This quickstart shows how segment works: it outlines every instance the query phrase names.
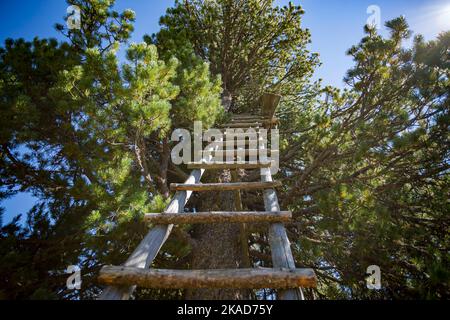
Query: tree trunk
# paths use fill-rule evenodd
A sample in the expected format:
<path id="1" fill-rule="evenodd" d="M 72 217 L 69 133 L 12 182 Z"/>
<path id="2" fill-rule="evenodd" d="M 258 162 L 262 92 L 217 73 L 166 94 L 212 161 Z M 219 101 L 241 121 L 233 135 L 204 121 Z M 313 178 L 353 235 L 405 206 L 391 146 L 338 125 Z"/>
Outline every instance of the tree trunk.
<path id="1" fill-rule="evenodd" d="M 170 158 L 170 148 L 168 138 L 164 138 L 161 146 L 162 150 L 161 155 L 161 159 L 159 171 L 159 175 L 157 179 L 159 190 L 166 200 L 168 198 L 170 194 L 167 182 L 167 175 Z"/>
<path id="2" fill-rule="evenodd" d="M 246 267 L 243 263 L 243 258 L 241 240 L 241 229 L 240 224 L 236 223 L 224 224 L 218 224 L 196 225 L 193 237 L 196 241 L 192 252 L 191 269 L 210 269 L 241 268 Z M 186 299 L 204 299 L 221 300 L 228 299 L 233 300 L 250 298 L 250 294 L 249 290 L 235 289 L 190 289 L 186 291 Z M 225 191 L 218 194 L 214 192 L 210 192 L 202 194 L 201 208 L 197 208 L 198 211 L 209 211 L 214 210 L 231 211 L 235 210 L 235 191 Z M 229 170 L 225 170 L 220 177 L 220 182 L 231 182 L 231 175 Z"/>

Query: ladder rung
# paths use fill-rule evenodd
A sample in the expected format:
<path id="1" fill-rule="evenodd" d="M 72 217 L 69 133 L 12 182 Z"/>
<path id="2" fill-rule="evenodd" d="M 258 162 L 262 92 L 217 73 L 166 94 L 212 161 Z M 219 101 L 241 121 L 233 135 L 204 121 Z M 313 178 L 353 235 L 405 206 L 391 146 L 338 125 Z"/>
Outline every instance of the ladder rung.
<path id="1" fill-rule="evenodd" d="M 261 152 L 266 151 L 267 155 L 279 153 L 278 149 L 271 150 L 273 149 L 252 149 L 242 148 L 242 146 L 240 146 L 236 149 L 237 145 L 233 146 L 236 148 L 232 149 L 226 149 L 212 150 L 207 153 L 216 154 L 221 153 L 225 155 L 229 152 L 233 154 L 236 154 L 239 150 L 242 154 L 242 152 L 246 155 L 258 155 L 260 151 Z M 203 150 L 199 150 L 197 154 L 203 154 L 204 152 Z"/>
<path id="2" fill-rule="evenodd" d="M 221 131 L 223 135 L 225 140 L 228 139 L 230 138 L 228 137 L 237 138 L 250 139 L 250 133 L 245 132 L 250 129 L 253 129 L 256 136 L 255 137 L 257 141 L 258 136 L 260 133 L 260 129 L 265 129 L 263 128 L 242 128 L 244 129 L 242 133 L 232 132 L 234 133 L 227 133 L 227 128 L 221 128 Z M 229 128 L 231 130 L 236 130 L 236 128 Z"/>
<path id="3" fill-rule="evenodd" d="M 316 287 L 316 276 L 312 268 L 302 268 L 290 270 L 286 269 L 263 268 L 229 269 L 189 270 L 147 269 L 131 267 L 115 266 L 105 266 L 100 270 L 99 281 L 104 284 L 120 286 L 123 285 L 135 285 L 147 288 L 240 288 L 244 289 L 270 288 L 279 289 L 283 288 Z"/>
<path id="4" fill-rule="evenodd" d="M 250 117 L 248 118 L 233 118 L 231 119 L 231 123 L 238 123 L 257 122 L 262 122 L 267 124 L 279 122 L 279 119 L 275 117 L 271 118 L 267 117 Z"/>
<path id="5" fill-rule="evenodd" d="M 234 154 L 238 154 L 238 152 L 243 153 L 247 156 L 249 155 L 253 155 L 255 156 L 259 155 L 260 152 L 265 151 L 267 156 L 271 156 L 270 155 L 279 153 L 279 151 L 278 149 L 274 150 L 270 149 L 250 149 L 244 148 L 246 149 L 239 148 L 238 149 L 224 150 L 222 150 L 223 154 L 227 155 L 227 152 L 233 152 Z M 213 151 L 217 153 L 219 151 Z"/>
<path id="6" fill-rule="evenodd" d="M 223 127 L 238 128 L 243 127 L 243 128 L 247 127 L 262 126 L 276 125 L 280 123 L 279 119 L 277 118 L 271 118 L 273 119 L 265 118 L 254 118 L 250 119 L 231 119 L 231 121 L 220 126 Z"/>
<path id="7" fill-rule="evenodd" d="M 267 168 L 271 167 L 271 163 L 270 161 L 266 163 L 256 162 L 258 163 L 216 163 L 212 162 L 208 163 L 208 162 L 198 163 L 192 162 L 194 163 L 188 163 L 187 167 L 190 169 L 203 169 L 201 168 L 210 169 L 250 169 Z"/>
<path id="8" fill-rule="evenodd" d="M 281 186 L 281 181 L 271 181 L 269 182 L 245 182 L 223 183 L 219 183 L 187 184 L 183 184 L 171 183 L 169 188 L 173 191 L 188 191 L 186 190 L 195 191 L 218 191 L 239 190 L 262 189 L 266 189 L 273 188 Z"/>
<path id="9" fill-rule="evenodd" d="M 220 124 L 220 128 L 248 128 L 252 127 L 255 128 L 264 126 L 266 124 L 259 122 L 243 122 L 241 123 L 229 123 L 221 125 Z"/>
<path id="10" fill-rule="evenodd" d="M 245 146 L 250 144 L 250 143 L 250 139 L 241 140 L 241 139 L 239 140 L 231 140 L 231 144 L 235 147 L 239 145 Z M 227 147 L 227 140 L 223 140 L 225 141 L 215 141 L 216 145 L 218 146 L 222 146 Z M 261 145 L 263 142 L 263 140 L 253 139 L 251 141 L 257 146 L 259 141 L 261 141 Z"/>
<path id="11" fill-rule="evenodd" d="M 181 213 L 150 213 L 145 215 L 145 221 L 157 224 L 183 224 L 206 223 L 223 223 L 246 222 L 286 222 L 290 220 L 292 216 L 291 211 L 277 211 L 273 212 L 269 211 L 259 211 L 254 212 L 248 211 L 237 211 L 233 212 L 223 211 L 213 211 L 211 212 Z"/>
<path id="12" fill-rule="evenodd" d="M 266 118 L 268 117 L 263 115 L 257 114 L 235 114 L 230 117 L 233 119 L 241 119 L 256 118 L 260 119 L 262 118 Z"/>
<path id="13" fill-rule="evenodd" d="M 262 118 L 254 117 L 256 118 L 246 118 L 242 119 L 236 118 L 231 119 L 229 123 L 228 121 L 228 124 L 235 123 L 247 123 L 262 122 L 262 123 L 270 121 L 270 119 Z"/>
<path id="14" fill-rule="evenodd" d="M 219 141 L 214 141 L 214 142 L 216 146 L 222 146 L 222 149 L 227 148 L 227 144 L 231 144 L 232 147 L 241 146 L 246 146 L 250 145 L 250 140 L 257 148 L 259 142 L 261 146 L 262 144 L 263 146 L 264 140 L 262 139 L 240 139 L 242 138 L 238 136 L 239 140 L 232 139 Z M 204 147 L 205 147 L 211 143 L 212 142 L 205 142 L 203 143 Z M 267 146 L 267 141 L 266 144 Z"/>

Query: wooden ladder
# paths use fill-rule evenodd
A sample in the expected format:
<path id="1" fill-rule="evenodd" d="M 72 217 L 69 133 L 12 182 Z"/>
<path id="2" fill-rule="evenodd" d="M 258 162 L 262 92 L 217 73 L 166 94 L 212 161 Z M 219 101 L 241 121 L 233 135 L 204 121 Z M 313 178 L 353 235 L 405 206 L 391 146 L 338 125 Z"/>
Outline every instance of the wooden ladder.
<path id="1" fill-rule="evenodd" d="M 302 287 L 314 287 L 316 283 L 316 276 L 313 270 L 308 268 L 296 269 L 284 223 L 291 219 L 291 211 L 281 211 L 275 189 L 281 182 L 273 181 L 270 168 L 271 162 L 258 161 L 254 163 L 223 163 L 205 162 L 188 164 L 188 168 L 193 170 L 184 184 L 172 183 L 169 188 L 176 193 L 163 214 L 145 214 L 145 221 L 155 224 L 128 259 L 122 266 L 104 266 L 100 271 L 99 282 L 108 285 L 99 298 L 103 300 L 111 300 L 128 299 L 137 286 L 152 288 L 226 288 L 254 289 L 265 288 L 279 289 L 276 298 L 287 300 L 303 300 Z M 271 250 L 273 268 L 212 269 L 208 270 L 183 270 L 149 269 L 155 257 L 170 234 L 174 224 L 215 223 L 236 223 L 269 222 L 269 242 Z M 250 190 L 261 189 L 264 193 L 265 211 L 204 212 L 188 213 L 184 212 L 184 207 L 193 192 L 236 190 Z M 261 173 L 261 181 L 251 182 L 211 183 L 200 183 L 201 178 L 206 169 L 216 170 L 259 169 Z M 236 115 L 223 128 L 270 128 L 278 121 L 272 117 L 255 115 Z"/>

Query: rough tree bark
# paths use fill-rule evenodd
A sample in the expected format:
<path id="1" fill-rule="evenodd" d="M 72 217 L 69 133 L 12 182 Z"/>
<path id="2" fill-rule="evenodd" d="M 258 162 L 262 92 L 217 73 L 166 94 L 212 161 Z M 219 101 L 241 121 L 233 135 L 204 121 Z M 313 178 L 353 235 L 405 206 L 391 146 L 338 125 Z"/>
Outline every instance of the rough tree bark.
<path id="1" fill-rule="evenodd" d="M 236 223 L 227 224 L 218 224 L 196 225 L 193 237 L 196 241 L 196 245 L 193 247 L 191 265 L 191 269 L 209 269 L 240 268 L 246 267 L 243 261 L 245 261 L 242 253 L 241 236 L 241 229 L 240 224 Z M 250 299 L 250 291 L 242 289 L 191 289 L 186 291 L 186 299 L 210 299 L 215 300 L 234 299 Z M 213 192 L 203 193 L 201 202 L 202 207 L 197 209 L 203 211 L 219 210 L 224 211 L 235 211 L 235 191 L 225 191 L 219 193 Z M 231 182 L 231 175 L 229 170 L 225 170 L 220 177 L 220 182 Z"/>
<path id="2" fill-rule="evenodd" d="M 164 138 L 162 143 L 161 150 L 161 158 L 159 171 L 159 175 L 157 179 L 159 190 L 166 200 L 169 197 L 170 193 L 167 182 L 167 175 L 170 158 L 170 149 L 169 142 L 168 138 Z"/>

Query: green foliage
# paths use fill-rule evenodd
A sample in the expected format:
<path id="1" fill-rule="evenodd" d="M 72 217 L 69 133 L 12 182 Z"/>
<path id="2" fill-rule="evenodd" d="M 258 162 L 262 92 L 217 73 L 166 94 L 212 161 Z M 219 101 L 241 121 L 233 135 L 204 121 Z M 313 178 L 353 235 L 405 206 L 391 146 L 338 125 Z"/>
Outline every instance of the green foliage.
<path id="1" fill-rule="evenodd" d="M 87 1 L 70 1 L 81 8 L 83 25 L 80 31 L 67 31 L 69 43 L 36 39 L 30 43 L 23 40 L 7 40 L 4 48 L 0 48 L 1 136 L 1 190 L 0 199 L 10 196 L 20 191 L 33 193 L 40 200 L 28 214 L 27 226 L 24 230 L 17 219 L 2 228 L 0 234 L 2 264 L 0 268 L 3 298 L 55 298 L 94 297 L 98 292 L 94 276 L 102 264 L 122 263 L 148 230 L 142 219 L 145 212 L 162 212 L 168 203 L 168 180 L 181 178 L 168 175 L 170 156 L 169 141 L 173 126 L 196 120 L 204 120 L 210 126 L 221 112 L 220 97 L 221 87 L 219 78 L 210 77 L 208 65 L 195 57 L 177 59 L 177 52 L 165 52 L 161 59 L 155 45 L 144 43 L 130 44 L 126 49 L 126 61 L 120 64 L 116 53 L 127 41 L 133 28 L 134 13 L 128 10 L 120 14 L 112 10 L 113 1 Z M 66 290 L 64 270 L 70 264 L 79 264 L 83 274 L 83 290 L 79 293 Z M 65 34 L 64 28 L 58 27 Z"/>
<path id="2" fill-rule="evenodd" d="M 188 40 L 196 54 L 210 64 L 212 73 L 220 75 L 223 82 L 224 95 L 231 98 L 230 110 L 243 112 L 258 108 L 257 102 L 262 92 L 269 91 L 284 93 L 292 90 L 291 81 L 295 80 L 297 85 L 301 80 L 309 78 L 317 62 L 317 55 L 309 53 L 305 46 L 310 42 L 309 30 L 301 28 L 301 17 L 304 12 L 301 7 L 290 4 L 284 7 L 274 6 L 274 0 L 262 0 L 241 1 L 221 0 L 215 1 L 194 0 L 190 1 L 176 1 L 174 7 L 168 9 L 167 14 L 160 19 L 162 29 L 152 40 L 169 50 L 176 47 L 185 48 Z"/>
<path id="3" fill-rule="evenodd" d="M 68 5 L 73 5 L 79 7 L 82 21 L 80 30 L 72 29 L 68 29 L 63 25 L 59 23 L 55 25 L 56 29 L 60 31 L 71 40 L 72 45 L 81 53 L 85 50 L 91 48 L 98 48 L 103 52 L 113 47 L 119 43 L 127 41 L 134 29 L 132 24 L 135 20 L 135 14 L 131 9 L 127 9 L 120 13 L 112 9 L 116 0 L 67 0 Z"/>
<path id="4" fill-rule="evenodd" d="M 314 267 L 319 278 L 318 289 L 304 291 L 308 298 L 361 299 L 423 298 L 428 299 L 446 299 L 449 295 L 449 118 L 449 31 L 428 42 L 416 35 L 412 49 L 404 49 L 401 43 L 411 35 L 405 19 L 401 17 L 385 23 L 391 34 L 385 39 L 373 28 L 366 26 L 364 38 L 347 52 L 355 61 L 345 78 L 347 88 L 340 90 L 310 81 L 319 56 L 308 51 L 309 30 L 301 28 L 303 9 L 298 6 L 275 7 L 272 0 L 256 1 L 204 0 L 178 1 L 161 19 L 161 31 L 140 43 L 126 44 L 133 29 L 134 13 L 129 10 L 119 13 L 112 10 L 114 1 L 82 0 L 69 2 L 82 8 L 82 30 L 74 31 L 57 26 L 69 42 L 35 39 L 30 42 L 8 39 L 0 52 L 0 201 L 19 192 L 30 192 L 39 199 L 22 225 L 17 217 L 10 224 L 0 226 L 0 299 L 95 298 L 100 291 L 94 280 L 101 265 L 123 263 L 149 229 L 142 219 L 144 212 L 162 212 L 169 202 L 169 183 L 186 179 L 186 172 L 170 163 L 170 134 L 175 127 L 191 128 L 193 121 L 202 120 L 207 128 L 228 115 L 223 111 L 250 112 L 258 108 L 257 99 L 263 91 L 273 91 L 284 95 L 277 114 L 281 121 L 281 169 L 278 178 L 284 182 L 284 192 L 279 194 L 282 208 L 293 210 L 295 222 L 287 226 L 297 265 Z M 193 245 L 191 227 L 179 228 L 153 263 L 159 267 L 188 268 Z M 253 263 L 271 266 L 266 233 L 257 228 L 249 235 Z M 71 264 L 81 265 L 84 288 L 79 292 L 66 290 L 64 270 Z M 382 274 L 382 291 L 368 291 L 364 279 L 367 265 L 380 265 Z M 138 290 L 136 298 L 180 298 L 184 293 L 179 290 Z M 260 210 L 261 200 L 248 197 L 245 204 L 249 210 Z M 126 61 L 118 62 L 117 53 L 122 46 L 126 51 Z M 197 207 L 199 199 L 193 199 L 192 207 Z"/>
<path id="5" fill-rule="evenodd" d="M 281 161 L 288 192 L 282 198 L 282 203 L 298 213 L 298 226 L 290 236 L 298 239 L 297 258 L 301 263 L 315 267 L 321 283 L 315 294 L 324 298 L 412 298 L 443 299 L 448 297 L 450 279 L 444 270 L 448 270 L 448 201 L 443 199 L 448 192 L 449 149 L 448 94 L 449 81 L 448 64 L 449 32 L 441 34 L 435 41 L 425 42 L 418 36 L 412 49 L 402 49 L 402 41 L 411 35 L 405 20 L 401 17 L 385 23 L 390 32 L 390 38 L 384 39 L 374 29 L 366 28 L 366 37 L 348 51 L 355 61 L 354 67 L 349 70 L 345 79 L 349 88 L 342 91 L 329 88 L 318 90 L 315 99 L 286 101 L 281 108 L 286 145 Z M 382 291 L 368 291 L 364 280 L 365 268 L 372 264 L 380 265 L 382 275 Z"/>

